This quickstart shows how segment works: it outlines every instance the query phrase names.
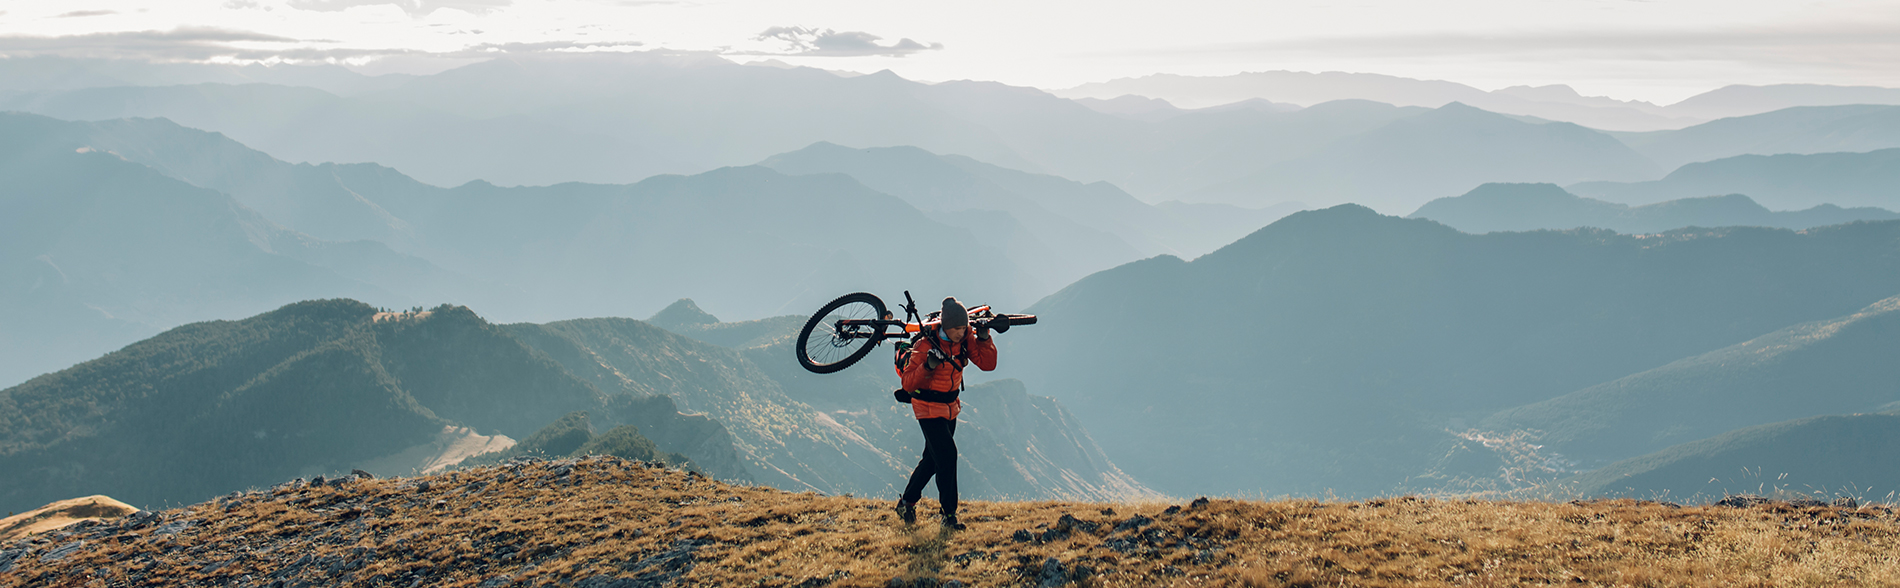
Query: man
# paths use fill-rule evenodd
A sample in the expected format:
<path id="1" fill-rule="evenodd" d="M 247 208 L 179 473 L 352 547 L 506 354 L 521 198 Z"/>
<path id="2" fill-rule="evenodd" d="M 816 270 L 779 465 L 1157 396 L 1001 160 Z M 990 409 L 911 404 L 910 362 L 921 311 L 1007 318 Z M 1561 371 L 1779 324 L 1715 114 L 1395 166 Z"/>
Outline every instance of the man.
<path id="1" fill-rule="evenodd" d="M 921 499 L 923 487 L 934 477 L 939 491 L 943 527 L 958 530 L 965 528 L 957 519 L 957 450 L 954 440 L 955 422 L 961 408 L 959 395 L 963 385 L 963 368 L 971 362 L 984 371 L 992 371 L 996 368 L 997 349 L 990 337 L 988 322 L 972 330 L 966 308 L 954 297 L 944 299 L 938 325 L 924 328 L 922 335 L 909 352 L 907 363 L 900 368 L 903 389 L 898 392 L 898 400 L 910 404 L 924 434 L 925 446 L 921 460 L 911 476 L 897 507 L 900 518 L 907 524 L 915 524 L 915 504 Z"/>

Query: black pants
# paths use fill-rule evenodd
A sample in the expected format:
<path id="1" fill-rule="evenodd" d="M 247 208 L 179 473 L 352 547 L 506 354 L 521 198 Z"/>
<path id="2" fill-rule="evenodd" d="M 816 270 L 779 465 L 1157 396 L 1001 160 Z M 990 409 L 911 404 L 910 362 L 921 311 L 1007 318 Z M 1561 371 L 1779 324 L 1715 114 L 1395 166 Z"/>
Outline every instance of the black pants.
<path id="1" fill-rule="evenodd" d="M 958 452 L 954 439 L 955 419 L 932 418 L 918 420 L 925 438 L 925 446 L 922 458 L 911 476 L 902 496 L 902 500 L 907 503 L 916 503 L 921 497 L 924 486 L 935 476 L 943 515 L 952 515 L 956 514 L 958 497 L 956 481 Z"/>

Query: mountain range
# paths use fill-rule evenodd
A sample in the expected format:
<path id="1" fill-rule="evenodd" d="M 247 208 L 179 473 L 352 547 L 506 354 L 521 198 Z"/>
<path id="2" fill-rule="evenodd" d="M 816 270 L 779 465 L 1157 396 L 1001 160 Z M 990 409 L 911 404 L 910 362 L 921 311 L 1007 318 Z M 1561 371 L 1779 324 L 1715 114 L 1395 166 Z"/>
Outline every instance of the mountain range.
<path id="1" fill-rule="evenodd" d="M 1654 177 L 1660 171 L 1653 163 L 1612 137 L 1573 124 L 1526 122 L 1455 102 L 1340 141 L 1308 155 L 1263 166 L 1259 172 L 1192 192 L 1184 200 L 1250 204 L 1290 200 L 1318 204 L 1356 203 L 1395 214 L 1440 196 L 1464 193 L 1483 183 L 1497 181 L 1541 181 L 1569 184 L 1584 179 L 1631 181 Z"/>
<path id="2" fill-rule="evenodd" d="M 1516 86 L 1487 91 L 1450 81 L 1413 79 L 1369 73 L 1266 71 L 1220 76 L 1193 76 L 1161 74 L 1091 83 L 1054 91 L 1056 95 L 1081 100 L 1123 100 L 1130 105 L 1137 99 L 1159 100 L 1191 110 L 1253 99 L 1303 106 L 1344 99 L 1365 99 L 1397 105 L 1436 108 L 1455 101 L 1499 113 L 1532 116 L 1614 131 L 1648 131 L 1680 128 L 1715 119 L 1753 115 L 1791 107 L 1863 104 L 1900 105 L 1900 89 L 1796 84 L 1761 86 L 1733 85 L 1705 92 L 1664 107 L 1648 102 L 1582 95 L 1567 85 Z M 1160 109 L 1151 105 L 1139 112 L 1152 112 Z"/>
<path id="3" fill-rule="evenodd" d="M 1571 185 L 1568 190 L 1579 195 L 1612 202 L 1640 205 L 1682 198 L 1739 193 L 1747 194 L 1767 206 L 1787 209 L 1830 205 L 1900 209 L 1900 197 L 1892 188 L 1900 177 L 1900 147 L 1860 153 L 1785 154 L 1772 156 L 1744 155 L 1683 166 L 1660 180 L 1630 183 L 1588 182 Z"/>
<path id="4" fill-rule="evenodd" d="M 1431 221 L 1383 217 L 1363 207 L 1344 206 L 1294 214 L 1216 252 L 1189 262 L 1161 255 L 1086 277 L 1028 310 L 1051 319 L 1004 342 L 1023 359 L 1004 371 L 1064 402 L 1091 428 L 1125 433 L 1099 440 L 1121 467 L 1164 492 L 1206 491 L 1360 495 L 1389 491 L 1432 460 L 1451 430 L 1464 430 L 1493 412 L 1555 397 L 1742 341 L 1792 324 L 1843 316 L 1900 291 L 1900 272 L 1893 253 L 1900 221 L 1867 222 L 1797 231 L 1762 228 L 1690 229 L 1637 237 L 1590 229 L 1468 235 Z"/>
<path id="5" fill-rule="evenodd" d="M 849 77 L 818 69 L 742 65 L 711 56 L 656 53 L 508 56 L 430 75 L 366 77 L 320 68 L 153 68 L 141 74 L 133 65 L 38 58 L 0 63 L 25 73 L 9 95 L 0 89 L 0 106 L 73 120 L 164 116 L 186 126 L 220 132 L 283 160 L 297 162 L 378 162 L 434 185 L 454 186 L 478 179 L 502 185 L 542 185 L 568 181 L 627 184 L 661 173 L 695 173 L 754 162 L 820 142 L 859 146 L 911 146 L 1034 173 L 1052 174 L 1086 183 L 1109 181 L 1148 203 L 1234 188 L 1234 182 L 1314 152 L 1397 120 L 1369 110 L 1302 113 L 1330 102 L 1382 100 L 1390 112 L 1414 114 L 1457 103 L 1507 115 L 1527 124 L 1561 121 L 1608 129 L 1626 128 L 1512 105 L 1565 111 L 1639 113 L 1664 107 L 1578 95 L 1564 86 L 1516 87 L 1486 93 L 1463 85 L 1361 74 L 1268 72 L 1221 79 L 1279 79 L 1302 89 L 1301 99 L 1250 103 L 1260 97 L 1238 95 L 1221 107 L 1184 110 L 1148 102 L 1122 109 L 1070 100 L 1039 90 L 985 82 L 917 83 L 887 72 Z M 1810 86 L 1728 87 L 1682 103 L 1683 109 L 1704 103 L 1730 119 L 1681 128 L 1704 119 L 1681 118 L 1662 131 L 1613 133 L 1656 165 L 1646 177 L 1621 176 L 1621 160 L 1579 160 L 1573 144 L 1508 141 L 1441 162 L 1425 176 L 1490 173 L 1485 160 L 1542 157 L 1569 167 L 1478 181 L 1646 180 L 1687 163 L 1743 154 L 1809 153 L 1899 147 L 1878 116 L 1864 120 L 1851 113 L 1892 106 L 1851 106 L 1856 102 L 1894 103 L 1889 89 Z M 1460 134 L 1485 134 L 1483 124 L 1431 139 L 1461 145 Z M 1451 196 L 1476 183 L 1430 197 Z M 1759 102 L 1759 110 L 1732 106 Z"/>
<path id="6" fill-rule="evenodd" d="M 913 147 L 854 149 L 828 143 L 820 143 L 763 160 L 759 165 L 789 174 L 842 173 L 875 190 L 899 197 L 943 223 L 970 231 L 985 243 L 997 244 L 1023 267 L 1046 272 L 1037 276 L 1056 288 L 1082 276 L 1135 259 L 1164 253 L 1195 258 L 1298 209 L 1296 204 L 1256 209 L 1225 205 L 1191 206 L 1146 204 L 1107 182 L 1085 184 L 1054 176 L 1017 171 L 954 155 L 938 155 Z"/>
<path id="7" fill-rule="evenodd" d="M 841 174 L 788 176 L 763 167 L 728 168 L 690 177 L 660 176 L 635 185 L 566 184 L 508 189 L 477 181 L 450 190 L 423 184 L 381 165 L 287 164 L 218 135 L 150 119 L 86 123 L 0 113 L 8 153 L 0 201 L 23 228 L 4 236 L 0 267 L 10 277 L 3 343 L 21 353 L 7 357 L 4 372 L 15 382 L 101 354 L 168 327 L 208 318 L 235 318 L 314 296 L 349 296 L 399 308 L 430 299 L 485 305 L 505 320 L 537 320 L 650 312 L 685 294 L 743 316 L 769 316 L 814 308 L 845 290 L 956 289 L 968 298 L 1018 308 L 1061 284 L 1040 282 L 990 244 L 932 219 L 898 198 L 876 192 Z M 902 243 L 880 240 L 877 232 L 893 227 L 969 244 L 959 253 L 922 267 Z"/>
<path id="8" fill-rule="evenodd" d="M 1861 152 L 1900 147 L 1900 106 L 1872 105 L 1845 105 L 1821 107 L 1794 107 L 1760 114 L 1721 119 L 1678 130 L 1641 133 L 1616 133 L 1618 138 L 1665 169 L 1676 169 L 1689 164 L 1745 155 L 1811 154 L 1841 152 Z"/>
<path id="9" fill-rule="evenodd" d="M 8 222 L 0 237 L 0 335 L 0 383 L 10 384 L 91 358 L 176 325 L 209 318 L 235 318 L 310 297 L 354 296 L 393 306 L 408 306 L 431 297 L 479 296 L 484 283 L 370 241 L 326 241 L 280 226 L 225 194 L 184 183 L 97 147 L 89 138 L 96 126 L 15 114 L 0 114 L 0 213 Z"/>
<path id="10" fill-rule="evenodd" d="M 1553 184 L 1486 184 L 1463 195 L 1432 200 L 1406 218 L 1428 218 L 1468 233 L 1597 227 L 1624 233 L 1656 233 L 1684 227 L 1758 226 L 1799 230 L 1860 220 L 1900 220 L 1900 213 L 1878 208 L 1843 208 L 1826 203 L 1800 211 L 1771 211 L 1742 194 L 1679 199 L 1640 206 L 1632 206 L 1576 196 Z"/>
<path id="11" fill-rule="evenodd" d="M 187 503 L 247 487 L 365 467 L 389 475 L 422 470 L 457 451 L 490 446 L 493 435 L 521 439 L 569 411 L 605 406 L 607 397 L 464 308 L 444 306 L 422 313 L 384 313 L 356 301 L 332 300 L 299 303 L 243 320 L 196 323 L 176 328 L 97 359 L 0 391 L 1 461 L 9 473 L 0 498 L 13 511 L 89 490 L 121 496 L 135 504 Z M 743 479 L 744 470 L 719 472 Z M 718 428 L 701 417 L 697 426 Z"/>
<path id="12" fill-rule="evenodd" d="M 186 502 L 302 476 L 333 475 L 359 469 L 382 475 L 438 470 L 578 418 L 624 444 L 681 454 L 713 476 L 799 490 L 891 496 L 922 447 L 908 408 L 889 401 L 895 375 L 864 373 L 851 380 L 870 387 L 779 380 L 794 364 L 787 342 L 741 350 L 696 341 L 632 319 L 584 319 L 545 324 L 491 324 L 465 307 L 444 305 L 422 312 L 383 312 L 353 300 L 299 302 L 246 320 L 188 324 L 94 360 L 0 391 L 0 466 L 11 474 L 0 485 L 0 501 L 17 511 L 86 490 L 106 492 L 138 505 Z M 1001 381 L 971 387 L 965 394 L 972 425 L 960 438 L 966 460 L 963 491 L 972 498 L 1123 498 L 1153 495 L 1110 463 L 1075 420 L 1051 400 L 1028 395 L 1020 383 Z M 788 393 L 824 385 L 829 396 L 794 398 Z"/>
<path id="13" fill-rule="evenodd" d="M 1596 469 L 1614 461 L 1653 453 L 1687 442 L 1716 437 L 1730 431 L 1799 418 L 1877 412 L 1900 399 L 1900 366 L 1889 360 L 1900 348 L 1900 297 L 1892 297 L 1843 316 L 1790 326 L 1735 344 L 1535 403 L 1498 412 L 1482 422 L 1483 429 L 1498 431 L 1540 430 L 1539 443 L 1585 469 Z"/>

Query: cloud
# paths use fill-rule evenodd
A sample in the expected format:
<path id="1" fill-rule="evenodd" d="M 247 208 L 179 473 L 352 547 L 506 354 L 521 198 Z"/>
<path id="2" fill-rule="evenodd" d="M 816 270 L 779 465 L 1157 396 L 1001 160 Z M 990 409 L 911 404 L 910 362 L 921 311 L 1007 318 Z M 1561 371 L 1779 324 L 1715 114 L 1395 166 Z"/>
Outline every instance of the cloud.
<path id="1" fill-rule="evenodd" d="M 1869 24 L 1853 27 L 1764 27 L 1711 30 L 1550 32 L 1488 35 L 1452 34 L 1430 34 L 1289 39 L 1266 42 L 1211 45 L 1179 49 L 1180 53 L 1229 53 L 1259 58 L 1304 54 L 1320 54 L 1337 57 L 1429 59 L 1467 57 L 1524 61 L 1598 60 L 1666 62 L 1727 61 L 1840 68 L 1900 66 L 1900 24 Z"/>
<path id="2" fill-rule="evenodd" d="M 738 53 L 750 55 L 819 56 L 904 56 L 927 50 L 941 50 L 944 46 L 940 43 L 923 44 L 904 37 L 892 45 L 881 45 L 876 42 L 882 38 L 862 31 L 849 31 L 841 32 L 830 29 L 821 29 L 801 27 L 772 27 L 753 38 L 758 41 L 775 41 L 785 43 L 786 49 L 781 52 L 770 52 L 758 51 Z"/>
<path id="3" fill-rule="evenodd" d="M 89 58 L 138 58 L 165 61 L 199 61 L 222 57 L 236 57 L 240 54 L 264 50 L 237 47 L 234 43 L 286 44 L 303 42 L 297 39 L 240 30 L 197 27 L 182 27 L 171 31 L 146 31 L 97 33 L 52 37 L 17 35 L 0 35 L 0 56 L 52 55 Z"/>
<path id="4" fill-rule="evenodd" d="M 556 41 L 525 43 L 485 43 L 445 52 L 435 52 L 396 48 L 353 48 L 328 46 L 336 42 L 320 39 L 298 39 L 241 30 L 187 27 L 168 31 L 148 31 L 101 33 L 52 37 L 0 35 L 0 57 L 18 57 L 46 55 L 77 58 L 124 59 L 169 62 L 226 59 L 244 61 L 280 60 L 287 61 L 328 61 L 399 56 L 455 58 L 481 58 L 518 54 L 623 51 L 644 45 L 637 41 Z"/>
<path id="5" fill-rule="evenodd" d="M 413 17 L 419 17 L 427 15 L 440 8 L 451 8 L 471 13 L 484 14 L 512 4 L 513 0 L 290 0 L 287 5 L 294 9 L 327 12 L 341 11 L 360 6 L 394 5 Z"/>
<path id="6" fill-rule="evenodd" d="M 67 18 L 88 17 L 113 15 L 118 14 L 117 11 L 109 10 L 80 10 L 63 13 L 55 16 L 54 18 Z"/>

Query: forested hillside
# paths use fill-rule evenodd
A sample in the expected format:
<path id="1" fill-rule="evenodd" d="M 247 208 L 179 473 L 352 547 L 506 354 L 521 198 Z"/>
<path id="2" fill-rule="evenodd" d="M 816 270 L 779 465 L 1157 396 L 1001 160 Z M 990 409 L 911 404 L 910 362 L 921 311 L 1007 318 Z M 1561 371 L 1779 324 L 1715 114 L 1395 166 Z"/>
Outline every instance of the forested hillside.
<path id="1" fill-rule="evenodd" d="M 604 420 L 625 422 L 609 406 L 613 398 L 464 307 L 443 306 L 421 313 L 382 313 L 358 301 L 332 300 L 299 303 L 240 321 L 193 322 L 95 360 L 0 391 L 0 468 L 10 473 L 0 488 L 1 508 L 19 511 L 64 497 L 104 493 L 137 505 L 179 504 L 289 479 L 366 469 L 382 474 L 405 474 L 428 466 L 474 437 L 500 435 L 519 440 L 574 410 L 596 410 Z M 719 426 L 675 413 L 641 415 L 645 421 L 685 421 L 678 428 Z M 673 443 L 661 436 L 663 448 L 693 455 L 717 455 L 718 448 Z M 714 474 L 743 479 L 743 470 L 712 470 Z"/>

